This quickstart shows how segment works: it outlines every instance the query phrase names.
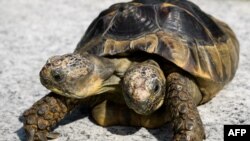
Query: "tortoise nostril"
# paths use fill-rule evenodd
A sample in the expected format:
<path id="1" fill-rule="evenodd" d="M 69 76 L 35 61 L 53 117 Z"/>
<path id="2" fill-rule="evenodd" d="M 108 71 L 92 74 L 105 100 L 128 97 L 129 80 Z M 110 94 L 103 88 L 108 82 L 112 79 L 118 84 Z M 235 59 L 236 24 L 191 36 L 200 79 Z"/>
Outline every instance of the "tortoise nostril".
<path id="1" fill-rule="evenodd" d="M 47 86 L 48 82 L 49 83 L 47 79 L 46 70 L 47 69 L 43 67 L 42 71 L 41 69 L 39 76 L 40 74 L 40 82 L 43 84 L 41 85 Z"/>
<path id="2" fill-rule="evenodd" d="M 44 76 L 44 73 L 45 75 L 47 68 L 46 70 L 46 66 L 45 66 L 41 69 L 40 74 L 40 76 Z"/>

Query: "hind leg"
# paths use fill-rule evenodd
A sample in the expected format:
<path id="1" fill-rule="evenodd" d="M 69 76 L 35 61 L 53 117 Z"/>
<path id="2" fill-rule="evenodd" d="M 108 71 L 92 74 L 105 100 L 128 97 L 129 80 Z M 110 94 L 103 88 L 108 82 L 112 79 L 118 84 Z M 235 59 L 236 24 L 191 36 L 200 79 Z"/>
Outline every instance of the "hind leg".
<path id="1" fill-rule="evenodd" d="M 92 116 L 97 123 L 98 124 L 102 126 L 125 125 L 123 126 L 137 126 L 149 128 L 155 128 L 159 127 L 163 125 L 167 122 L 169 121 L 169 115 L 166 114 L 165 109 L 160 109 L 154 113 L 148 116 L 139 115 L 125 105 L 123 104 L 117 104 L 113 102 L 107 100 L 105 101 L 104 101 L 100 104 L 96 106 L 92 109 Z"/>

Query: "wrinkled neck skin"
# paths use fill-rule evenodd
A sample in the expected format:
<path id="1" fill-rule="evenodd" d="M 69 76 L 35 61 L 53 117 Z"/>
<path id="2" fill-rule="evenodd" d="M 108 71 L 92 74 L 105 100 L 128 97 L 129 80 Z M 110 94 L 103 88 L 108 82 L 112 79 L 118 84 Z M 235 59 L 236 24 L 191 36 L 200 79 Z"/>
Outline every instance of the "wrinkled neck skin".
<path id="1" fill-rule="evenodd" d="M 115 75 L 112 75 L 111 77 L 106 80 L 103 81 L 103 85 L 96 93 L 96 95 L 106 93 L 120 93 L 121 91 L 120 83 L 121 79 L 121 78 Z"/>
<path id="2" fill-rule="evenodd" d="M 136 64 L 137 62 L 129 60 L 131 59 L 125 58 L 113 58 L 108 60 L 113 64 L 115 69 L 114 74 L 120 77 L 123 76 L 124 76 L 125 73 L 132 64 Z"/>
<path id="3" fill-rule="evenodd" d="M 127 58 L 111 58 L 113 59 L 101 58 L 103 59 L 107 59 L 106 62 L 107 63 L 112 64 L 114 71 L 112 75 L 107 78 L 108 79 L 103 80 L 103 84 L 102 86 L 96 94 L 100 94 L 108 92 L 109 93 L 118 93 L 122 94 L 121 85 L 120 87 L 121 77 L 123 77 L 128 68 L 133 64 L 137 63 L 135 62 L 134 62 Z M 103 72 L 99 72 L 100 74 Z M 104 63 L 103 65 L 105 65 Z"/>
<path id="4" fill-rule="evenodd" d="M 81 92 L 78 94 L 80 99 L 81 98 L 85 98 L 90 96 L 97 95 L 105 93 L 122 93 L 120 85 L 121 78 L 132 63 L 129 59 L 125 58 L 119 58 L 111 59 L 97 56 L 89 54 L 90 55 L 84 55 L 84 57 L 88 58 L 94 65 L 95 67 L 92 73 L 89 74 L 82 84 L 85 84 L 82 88 Z"/>

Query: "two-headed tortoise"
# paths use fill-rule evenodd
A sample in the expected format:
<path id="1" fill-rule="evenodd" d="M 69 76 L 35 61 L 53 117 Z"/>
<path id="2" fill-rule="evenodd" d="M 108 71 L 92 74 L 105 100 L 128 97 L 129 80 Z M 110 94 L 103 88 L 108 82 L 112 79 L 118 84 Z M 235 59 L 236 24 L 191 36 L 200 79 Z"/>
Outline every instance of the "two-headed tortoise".
<path id="1" fill-rule="evenodd" d="M 128 3 L 119 3 L 102 12 L 92 23 L 79 43 L 74 53 L 55 57 L 49 60 L 42 72 L 47 72 L 41 75 L 43 84 L 53 91 L 65 96 L 57 95 L 53 93 L 46 96 L 37 102 L 28 110 L 24 113 L 25 121 L 24 125 L 28 135 L 31 140 L 36 139 L 44 140 L 55 137 L 55 134 L 50 133 L 51 127 L 57 123 L 78 104 L 85 103 L 95 106 L 93 110 L 94 117 L 99 124 L 106 126 L 117 124 L 151 127 L 156 127 L 167 122 L 173 123 L 174 135 L 174 140 L 202 140 L 205 135 L 202 123 L 196 106 L 205 103 L 214 97 L 234 76 L 238 65 L 239 57 L 239 45 L 234 33 L 226 24 L 203 12 L 199 7 L 188 1 L 184 0 L 135 0 Z M 135 92 L 139 89 L 141 85 L 136 85 L 139 77 L 144 77 L 145 67 L 143 67 L 148 59 L 154 60 L 164 74 L 164 76 L 159 75 L 154 77 L 165 77 L 166 83 L 166 89 L 164 95 L 161 97 L 164 101 L 160 109 L 148 115 L 141 114 L 135 108 L 137 99 L 134 95 L 138 96 Z M 140 114 L 137 114 L 123 105 L 117 106 L 118 105 L 106 100 L 111 94 L 100 94 L 117 89 L 112 86 L 117 84 L 122 81 L 121 87 L 123 88 L 125 101 L 128 106 Z M 122 75 L 115 77 L 114 74 L 122 70 Z M 142 67 L 135 65 L 130 62 L 137 62 L 137 59 Z M 96 101 L 103 100 L 103 96 L 105 100 L 100 104 L 96 105 Z M 112 96 L 113 101 L 121 97 Z M 44 70 L 50 67 L 49 71 Z M 120 118 L 115 116 L 120 114 Z M 158 100 L 158 104 L 162 102 Z M 106 113 L 102 112 L 106 109 Z"/>

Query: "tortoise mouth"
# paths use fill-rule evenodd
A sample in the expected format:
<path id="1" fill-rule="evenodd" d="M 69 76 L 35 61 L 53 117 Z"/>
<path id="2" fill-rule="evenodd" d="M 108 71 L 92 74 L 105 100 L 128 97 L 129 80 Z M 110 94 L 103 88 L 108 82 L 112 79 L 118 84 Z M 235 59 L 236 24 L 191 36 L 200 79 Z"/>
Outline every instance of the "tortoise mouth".
<path id="1" fill-rule="evenodd" d="M 141 115 L 149 115 L 156 111 L 157 110 L 162 106 L 163 102 L 164 101 L 161 101 L 154 104 L 148 103 L 147 103 L 144 105 L 140 103 L 137 103 L 135 107 L 134 105 L 132 109 L 137 113 Z"/>
<path id="2" fill-rule="evenodd" d="M 164 102 L 164 98 L 157 98 L 153 100 L 150 98 L 146 99 L 148 100 L 140 101 L 136 100 L 126 95 L 124 95 L 124 97 L 125 101 L 129 108 L 136 112 L 137 114 L 144 115 L 149 115 L 156 111 L 157 110 L 162 106 Z"/>
<path id="3" fill-rule="evenodd" d="M 82 99 L 86 97 L 82 97 L 76 94 L 72 93 L 68 91 L 62 90 L 58 88 L 54 87 L 51 85 L 50 84 L 51 82 L 43 78 L 40 79 L 42 84 L 48 89 L 57 94 L 67 97 L 71 98 Z"/>

